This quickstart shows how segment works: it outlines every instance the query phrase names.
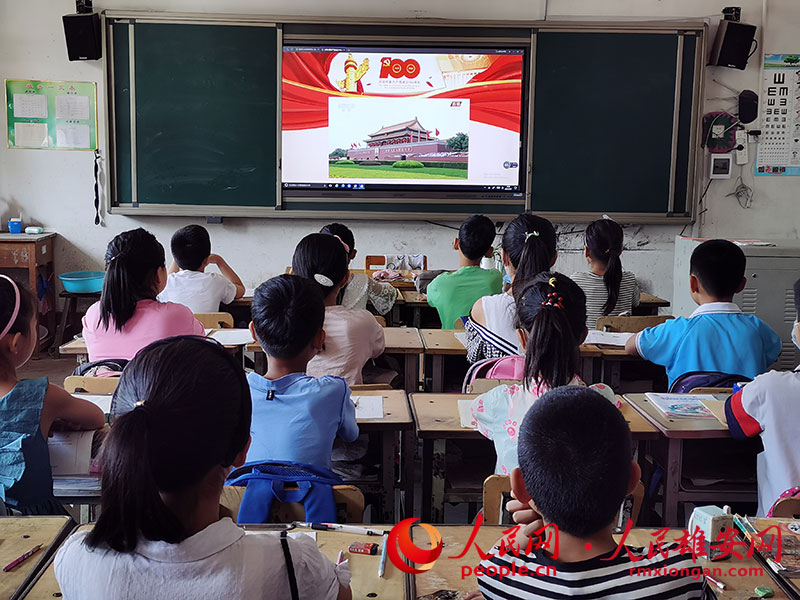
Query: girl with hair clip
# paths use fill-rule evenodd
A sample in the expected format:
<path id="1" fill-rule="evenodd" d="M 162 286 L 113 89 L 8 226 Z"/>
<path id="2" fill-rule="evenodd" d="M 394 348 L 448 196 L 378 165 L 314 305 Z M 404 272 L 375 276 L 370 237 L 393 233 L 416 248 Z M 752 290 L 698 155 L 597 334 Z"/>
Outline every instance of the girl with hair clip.
<path id="1" fill-rule="evenodd" d="M 117 418 L 105 443 L 102 488 L 103 509 L 92 531 L 79 531 L 65 542 L 55 558 L 55 573 L 65 599 L 84 598 L 202 598 L 206 599 L 251 598 L 311 598 L 350 600 L 348 567 L 336 567 L 321 554 L 313 540 L 306 536 L 296 539 L 245 531 L 221 513 L 220 500 L 226 478 L 233 468 L 243 465 L 250 441 L 251 398 L 244 372 L 233 356 L 215 341 L 183 335 L 153 343 L 141 351 L 124 370 L 113 400 L 124 414 Z"/>
<path id="2" fill-rule="evenodd" d="M 153 234 L 141 228 L 120 233 L 112 239 L 107 248 L 105 259 L 106 272 L 100 301 L 90 306 L 83 320 L 83 334 L 91 362 L 112 359 L 130 360 L 142 348 L 154 341 L 172 336 L 191 334 L 203 336 L 205 332 L 201 323 L 195 319 L 192 311 L 183 305 L 159 301 L 155 298 L 165 288 L 167 279 L 164 250 Z"/>
<path id="3" fill-rule="evenodd" d="M 67 514 L 53 495 L 53 484 L 47 439 L 51 431 L 60 427 L 81 430 L 91 430 L 103 427 L 105 420 L 102 410 L 90 402 L 73 397 L 62 388 L 49 384 L 46 377 L 28 380 L 19 380 L 16 371 L 30 359 L 38 340 L 35 302 L 31 294 L 5 275 L 0 275 L 0 372 L 0 498 L 12 510 L 25 515 Z"/>
<path id="4" fill-rule="evenodd" d="M 347 284 L 342 294 L 341 305 L 349 309 L 366 309 L 368 301 L 372 304 L 379 315 L 385 315 L 393 308 L 398 296 L 398 290 L 388 283 L 376 281 L 364 273 L 351 273 Z M 357 252 L 353 233 L 348 227 L 340 223 L 331 223 L 321 228 L 320 233 L 332 235 L 342 242 L 348 257 L 348 265 L 355 259 Z"/>
<path id="5" fill-rule="evenodd" d="M 325 318 L 324 322 L 325 342 L 323 350 L 308 363 L 307 374 L 315 378 L 330 375 L 342 377 L 351 385 L 363 383 L 362 370 L 368 360 L 379 357 L 385 349 L 384 331 L 372 314 L 363 309 L 350 310 L 339 304 L 339 293 L 347 284 L 349 275 L 347 254 L 341 241 L 334 236 L 317 233 L 304 237 L 295 249 L 292 264 L 293 273 L 313 281 L 321 288 L 325 301 Z"/>
<path id="6" fill-rule="evenodd" d="M 544 272 L 536 276 L 522 288 L 515 287 L 517 323 L 517 334 L 525 354 L 524 365 L 525 378 L 521 385 L 505 385 L 499 386 L 475 398 L 471 406 L 472 415 L 481 434 L 494 441 L 497 456 L 496 473 L 509 475 L 517 465 L 517 439 L 519 428 L 527 411 L 540 396 L 554 388 L 567 385 L 585 385 L 577 374 L 580 364 L 579 347 L 586 335 L 585 318 L 586 313 L 584 292 L 570 279 L 559 273 Z M 608 386 L 598 386 L 601 393 L 608 398 L 614 398 Z"/>
<path id="7" fill-rule="evenodd" d="M 515 218 L 507 227 L 502 239 L 502 259 L 507 275 L 508 288 L 504 293 L 481 297 L 474 305 L 465 326 L 467 334 L 467 358 L 471 364 L 485 359 L 494 358 L 523 353 L 516 334 L 516 311 L 513 294 L 515 289 L 522 287 L 539 273 L 550 270 L 557 258 L 555 229 L 547 219 L 531 214 L 522 214 Z"/>
<path id="8" fill-rule="evenodd" d="M 623 248 L 624 231 L 618 223 L 607 217 L 588 224 L 585 235 L 585 256 L 590 268 L 590 272 L 575 272 L 571 278 L 585 291 L 587 299 L 587 328 L 595 329 L 597 319 L 601 316 L 628 313 L 639 304 L 640 293 L 634 273 L 623 271 L 620 258 Z"/>

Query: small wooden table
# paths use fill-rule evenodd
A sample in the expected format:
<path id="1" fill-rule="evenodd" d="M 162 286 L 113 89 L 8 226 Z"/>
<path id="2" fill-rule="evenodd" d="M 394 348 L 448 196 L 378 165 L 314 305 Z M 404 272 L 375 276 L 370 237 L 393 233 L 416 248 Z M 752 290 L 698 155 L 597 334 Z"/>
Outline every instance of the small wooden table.
<path id="1" fill-rule="evenodd" d="M 637 412 L 660 432 L 667 440 L 664 489 L 664 506 L 663 523 L 667 526 L 678 526 L 678 508 L 680 503 L 690 501 L 694 503 L 703 502 L 755 502 L 757 498 L 756 491 L 733 491 L 710 488 L 704 491 L 690 491 L 682 489 L 684 441 L 694 439 L 730 439 L 730 430 L 715 418 L 695 418 L 669 419 L 647 399 L 646 394 L 627 394 L 624 398 Z"/>
<path id="2" fill-rule="evenodd" d="M 26 285 L 33 296 L 37 298 L 38 278 L 40 274 L 51 287 L 46 295 L 49 303 L 50 310 L 45 318 L 48 334 L 39 344 L 38 349 L 46 349 L 54 338 L 56 331 L 56 297 L 55 293 L 56 285 L 54 269 L 54 243 L 57 234 L 51 232 L 40 234 L 20 234 L 0 233 L 0 270 L 13 277 L 13 270 L 26 270 Z M 43 318 L 37 309 L 35 313 L 37 320 L 37 333 L 39 324 Z"/>
<path id="3" fill-rule="evenodd" d="M 632 314 L 636 316 L 657 315 L 659 307 L 669 307 L 671 302 L 644 292 L 640 292 L 640 304 L 632 310 Z"/>
<path id="4" fill-rule="evenodd" d="M 412 409 L 418 438 L 422 440 L 422 498 L 421 517 L 424 522 L 441 522 L 444 515 L 446 469 L 446 441 L 459 439 L 485 440 L 492 453 L 494 449 L 490 441 L 483 437 L 477 430 L 461 427 L 458 405 L 458 400 L 473 400 L 478 394 L 422 394 L 410 395 Z M 635 442 L 659 437 L 658 430 L 626 403 L 622 402 L 620 410 L 628 423 Z"/>
<path id="5" fill-rule="evenodd" d="M 41 543 L 42 548 L 34 555 L 9 572 L 0 572 L 0 600 L 13 600 L 23 597 L 25 591 L 45 568 L 59 546 L 67 536 L 74 526 L 72 518 L 53 516 L 51 517 L 0 517 L 0 567 L 4 567 L 23 554 Z"/>

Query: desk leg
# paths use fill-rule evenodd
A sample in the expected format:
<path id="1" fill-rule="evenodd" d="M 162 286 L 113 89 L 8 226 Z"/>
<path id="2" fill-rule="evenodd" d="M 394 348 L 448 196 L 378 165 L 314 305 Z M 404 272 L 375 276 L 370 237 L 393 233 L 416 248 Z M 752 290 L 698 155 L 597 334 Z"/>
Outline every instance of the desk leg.
<path id="1" fill-rule="evenodd" d="M 382 483 L 381 500 L 381 517 L 383 523 L 395 523 L 395 493 L 394 444 L 395 438 L 394 431 L 388 430 L 381 433 L 381 441 L 382 446 L 381 455 L 381 479 Z"/>
<path id="2" fill-rule="evenodd" d="M 412 310 L 413 318 L 412 316 L 413 327 L 419 329 L 421 326 L 421 310 L 422 310 L 419 306 L 415 306 Z"/>
<path id="3" fill-rule="evenodd" d="M 401 432 L 401 472 L 402 484 L 401 488 L 404 495 L 400 517 L 403 518 L 408 518 L 413 516 L 414 506 L 414 463 L 416 452 L 416 438 L 413 430 L 409 430 Z"/>
<path id="4" fill-rule="evenodd" d="M 431 522 L 431 512 L 432 508 L 431 504 L 432 496 L 433 474 L 433 440 L 427 439 L 423 439 L 422 450 L 422 487 L 421 510 L 420 516 L 422 521 L 429 523 Z"/>
<path id="5" fill-rule="evenodd" d="M 264 375 L 267 370 L 267 365 L 266 354 L 263 352 L 254 352 L 254 371 L 260 375 Z"/>
<path id="6" fill-rule="evenodd" d="M 432 472 L 432 492 L 431 496 L 432 500 L 431 522 L 438 523 L 442 523 L 444 519 L 444 500 L 446 465 L 446 440 L 442 439 L 435 439 L 433 443 Z"/>
<path id="7" fill-rule="evenodd" d="M 405 361 L 404 388 L 407 393 L 415 393 L 418 391 L 419 377 L 419 371 L 420 355 L 416 354 L 405 354 Z"/>
<path id="8" fill-rule="evenodd" d="M 432 393 L 442 393 L 444 385 L 444 355 L 437 354 L 432 356 Z"/>
<path id="9" fill-rule="evenodd" d="M 621 361 L 602 359 L 602 374 L 601 378 L 602 382 L 610 386 L 612 389 L 617 390 L 619 387 L 621 379 Z"/>
<path id="10" fill-rule="evenodd" d="M 595 358 L 589 357 L 581 358 L 581 377 L 584 382 L 588 384 L 596 383 L 597 373 L 595 367 Z"/>
<path id="11" fill-rule="evenodd" d="M 681 483 L 682 469 L 682 460 L 683 440 L 674 438 L 668 438 L 668 445 L 664 486 L 663 513 L 663 525 L 670 527 L 679 527 L 683 525 L 678 523 L 678 501 L 677 497 Z"/>

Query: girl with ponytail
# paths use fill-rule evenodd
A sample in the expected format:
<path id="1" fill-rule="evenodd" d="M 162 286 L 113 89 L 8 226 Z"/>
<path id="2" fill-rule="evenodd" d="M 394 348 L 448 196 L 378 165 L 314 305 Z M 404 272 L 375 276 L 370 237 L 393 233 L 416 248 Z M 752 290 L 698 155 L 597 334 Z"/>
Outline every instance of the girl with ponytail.
<path id="1" fill-rule="evenodd" d="M 67 540 L 55 559 L 55 573 L 65 598 L 203 598 L 214 599 L 266 597 L 291 598 L 290 580 L 302 598 L 350 599 L 349 586 L 339 584 L 338 576 L 346 580 L 346 569 L 336 570 L 310 538 L 287 540 L 285 549 L 278 535 L 247 534 L 228 517 L 221 516 L 220 500 L 226 478 L 233 468 L 243 465 L 250 442 L 251 406 L 250 390 L 240 363 L 216 341 L 185 335 L 156 342 L 142 350 L 124 369 L 112 403 L 119 414 L 103 447 L 102 511 L 92 531 L 79 532 Z"/>
<path id="2" fill-rule="evenodd" d="M 605 218 L 593 222 L 586 228 L 585 243 L 585 255 L 591 271 L 574 273 L 572 278 L 585 292 L 587 299 L 587 315 L 586 326 L 591 329 L 595 328 L 597 319 L 605 315 L 616 315 L 629 312 L 639 304 L 639 290 L 634 273 L 623 271 L 620 257 L 623 250 L 623 229 L 619 224 L 611 219 Z"/>
<path id="3" fill-rule="evenodd" d="M 100 301 L 90 307 L 83 319 L 83 333 L 86 343 L 90 361 L 113 359 L 130 360 L 141 348 L 154 341 L 172 336 L 189 334 L 204 335 L 204 328 L 187 307 L 179 304 L 158 302 L 156 297 L 165 288 L 167 279 L 164 250 L 153 234 L 143 229 L 139 228 L 121 233 L 112 239 L 108 245 L 105 257 L 105 277 Z"/>
<path id="4" fill-rule="evenodd" d="M 513 296 L 514 290 L 522 287 L 540 273 L 549 270 L 555 263 L 557 257 L 555 228 L 547 219 L 527 213 L 517 216 L 507 227 L 502 239 L 502 259 L 510 284 L 504 293 L 486 296 L 476 302 L 466 323 L 468 360 L 472 363 L 489 358 L 496 358 L 522 353 L 516 334 L 516 310 Z"/>
<path id="5" fill-rule="evenodd" d="M 16 371 L 29 360 L 38 342 L 38 337 L 35 301 L 29 291 L 5 275 L 0 275 L 0 500 L 14 511 L 26 515 L 62 515 L 66 512 L 53 496 L 53 481 L 47 440 L 51 431 L 66 423 L 70 429 L 91 430 L 103 427 L 105 420 L 102 410 L 90 402 L 73 397 L 60 387 L 49 384 L 46 377 L 20 381 Z"/>
<path id="6" fill-rule="evenodd" d="M 497 455 L 496 474 L 509 474 L 517 465 L 517 435 L 526 412 L 541 395 L 554 388 L 567 385 L 585 385 L 577 374 L 580 364 L 579 347 L 588 332 L 585 326 L 586 312 L 584 293 L 570 278 L 556 272 L 545 272 L 537 275 L 522 287 L 514 286 L 516 303 L 517 334 L 525 356 L 525 378 L 521 385 L 501 385 L 477 397 L 472 404 L 472 414 L 478 424 L 478 430 L 485 436 L 494 441 Z"/>

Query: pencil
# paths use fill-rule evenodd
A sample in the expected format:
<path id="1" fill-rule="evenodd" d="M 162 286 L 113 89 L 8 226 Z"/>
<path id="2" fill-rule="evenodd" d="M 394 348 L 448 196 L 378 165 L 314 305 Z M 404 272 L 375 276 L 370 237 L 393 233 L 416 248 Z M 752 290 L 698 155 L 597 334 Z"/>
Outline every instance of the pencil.
<path id="1" fill-rule="evenodd" d="M 336 564 L 337 566 L 343 562 L 343 551 L 339 551 L 337 558 Z"/>
<path id="2" fill-rule="evenodd" d="M 7 572 L 11 570 L 29 558 L 37 552 L 42 547 L 41 543 L 30 550 L 26 552 L 14 560 L 3 568 L 3 572 Z"/>
<path id="3" fill-rule="evenodd" d="M 378 577 L 381 578 L 384 576 L 386 563 L 388 544 L 388 534 L 384 534 L 383 539 L 383 546 L 379 565 L 378 572 Z"/>

